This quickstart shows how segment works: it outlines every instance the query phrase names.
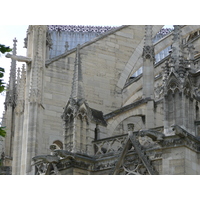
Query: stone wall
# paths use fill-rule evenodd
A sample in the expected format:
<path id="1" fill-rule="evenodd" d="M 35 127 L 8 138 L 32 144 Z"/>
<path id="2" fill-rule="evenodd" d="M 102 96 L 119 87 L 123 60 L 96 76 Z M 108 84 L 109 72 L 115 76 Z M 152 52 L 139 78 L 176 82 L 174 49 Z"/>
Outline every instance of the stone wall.
<path id="1" fill-rule="evenodd" d="M 101 36 L 94 41 L 89 43 L 89 42 L 82 46 L 80 50 L 82 70 L 83 72 L 83 80 L 85 93 L 85 97 L 90 107 L 103 111 L 104 114 L 111 112 L 116 109 L 121 107 L 122 101 L 122 96 L 120 92 L 116 87 L 119 77 L 123 70 L 128 60 L 133 53 L 140 41 L 142 40 L 144 32 L 144 26 L 128 26 L 104 37 Z M 71 93 L 72 83 L 72 78 L 74 67 L 75 55 L 75 51 L 71 51 L 63 57 L 63 56 L 52 61 L 46 67 L 44 75 L 44 96 L 43 100 L 44 112 L 43 128 L 44 136 L 44 144 L 46 148 L 55 140 L 62 140 L 63 135 L 63 123 L 61 116 L 64 108 L 67 103 Z M 104 129 L 103 133 L 108 132 L 105 129 L 100 127 L 100 131 Z"/>
<path id="2" fill-rule="evenodd" d="M 179 175 L 196 174 L 200 174 L 199 155 L 199 154 L 186 147 L 177 147 L 179 148 L 173 147 L 175 148 L 165 149 L 163 150 L 162 155 L 162 174 L 169 175 Z"/>

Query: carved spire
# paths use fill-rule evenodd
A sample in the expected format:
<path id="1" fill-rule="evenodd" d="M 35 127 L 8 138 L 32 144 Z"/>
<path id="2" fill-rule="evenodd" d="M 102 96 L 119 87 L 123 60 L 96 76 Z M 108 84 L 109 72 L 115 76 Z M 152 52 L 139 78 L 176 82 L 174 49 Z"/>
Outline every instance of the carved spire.
<path id="1" fill-rule="evenodd" d="M 171 61 L 171 66 L 175 71 L 176 72 L 181 76 L 179 77 L 183 77 L 185 72 L 183 60 L 183 53 L 182 42 L 181 33 L 181 29 L 180 25 L 174 25 L 173 40 L 172 48 Z"/>
<path id="2" fill-rule="evenodd" d="M 7 95 L 8 95 L 6 99 L 6 102 L 5 103 L 7 108 L 8 105 L 13 106 L 15 102 L 16 82 L 16 60 L 12 59 L 11 61 L 10 74 L 8 87 L 8 91 Z M 13 47 L 13 55 L 16 55 L 17 51 L 17 41 L 15 37 L 13 41 L 14 42 Z"/>
<path id="3" fill-rule="evenodd" d="M 149 59 L 152 61 L 154 61 L 154 56 L 155 56 L 154 52 L 154 48 L 152 40 L 152 25 L 146 25 L 145 28 L 145 33 L 144 42 L 143 53 L 142 57 L 143 55 L 144 60 Z"/>
<path id="4" fill-rule="evenodd" d="M 16 55 L 17 53 L 17 42 L 18 42 L 16 38 L 14 38 L 13 43 L 14 41 L 13 48 L 13 55 Z"/>
<path id="5" fill-rule="evenodd" d="M 25 88 L 26 74 L 25 70 L 25 66 L 23 63 L 21 72 L 21 76 L 18 80 L 20 81 L 18 81 L 18 85 L 17 89 L 18 89 L 17 93 L 18 93 L 16 105 L 15 111 L 16 113 L 20 113 L 23 112 L 24 108 L 24 100 Z"/>
<path id="6" fill-rule="evenodd" d="M 16 85 L 17 95 L 19 93 L 19 89 L 20 81 L 20 68 L 18 66 L 17 73 L 17 87 Z"/>
<path id="7" fill-rule="evenodd" d="M 75 100 L 77 103 L 79 100 L 83 100 L 84 98 L 83 80 L 82 71 L 80 56 L 80 44 L 78 44 L 77 47 L 75 62 L 74 69 L 73 79 L 72 86 L 71 96 L 70 98 Z"/>

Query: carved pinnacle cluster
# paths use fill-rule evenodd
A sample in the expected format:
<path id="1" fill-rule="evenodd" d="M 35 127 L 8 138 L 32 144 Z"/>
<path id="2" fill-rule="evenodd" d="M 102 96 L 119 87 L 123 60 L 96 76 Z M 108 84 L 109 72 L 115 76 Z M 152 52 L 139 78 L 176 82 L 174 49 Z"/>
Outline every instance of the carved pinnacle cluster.
<path id="1" fill-rule="evenodd" d="M 6 100 L 5 104 L 7 108 L 8 105 L 13 106 L 15 105 L 16 85 L 16 60 L 12 59 L 11 62 L 10 74 L 8 87 L 8 91 L 6 96 Z M 14 42 L 13 47 L 13 55 L 15 56 L 17 52 L 17 42 L 16 38 L 12 41 Z"/>
<path id="2" fill-rule="evenodd" d="M 171 66 L 174 70 L 181 78 L 184 77 L 185 71 L 185 63 L 183 57 L 183 51 L 182 42 L 181 33 L 181 29 L 180 25 L 175 25 L 174 27 L 173 38 L 172 51 L 170 63 Z"/>

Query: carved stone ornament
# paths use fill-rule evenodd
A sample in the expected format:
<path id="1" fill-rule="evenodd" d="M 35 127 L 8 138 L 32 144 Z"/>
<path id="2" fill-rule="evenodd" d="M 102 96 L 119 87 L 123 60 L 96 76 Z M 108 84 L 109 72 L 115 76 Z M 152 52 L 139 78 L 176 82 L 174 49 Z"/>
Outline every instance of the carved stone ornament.
<path id="1" fill-rule="evenodd" d="M 154 61 L 154 55 L 155 57 L 154 50 L 154 46 L 144 46 L 143 50 L 143 54 L 142 55 L 144 59 L 151 59 L 149 60 Z"/>
<path id="2" fill-rule="evenodd" d="M 155 98 L 161 98 L 163 94 L 164 90 L 164 88 L 161 84 L 160 86 L 158 82 L 157 85 L 156 85 L 154 93 L 155 93 Z"/>
<path id="3" fill-rule="evenodd" d="M 40 100 L 40 95 L 39 90 L 34 88 L 35 89 L 31 88 L 29 96 L 29 102 L 34 103 L 38 102 L 39 104 L 40 102 L 39 103 Z"/>
<path id="4" fill-rule="evenodd" d="M 37 166 L 36 167 L 36 175 L 42 175 L 49 174 L 48 170 L 52 165 L 53 169 L 52 171 L 51 169 L 51 173 L 56 174 L 58 174 L 58 170 L 56 165 L 59 161 L 60 160 L 59 157 L 58 157 L 54 155 L 38 155 L 40 156 L 36 156 L 31 159 L 35 162 L 34 163 L 33 165 Z"/>
<path id="5" fill-rule="evenodd" d="M 46 45 L 49 46 L 49 49 L 52 49 L 53 43 L 51 36 L 52 35 L 48 32 L 47 31 L 46 40 Z"/>
<path id="6" fill-rule="evenodd" d="M 128 131 L 134 131 L 134 124 L 130 123 L 129 125 L 128 123 Z"/>
<path id="7" fill-rule="evenodd" d="M 117 27 L 107 26 L 85 26 L 81 25 L 75 26 L 77 25 L 49 25 L 48 28 L 51 31 L 59 31 L 76 32 L 90 32 L 103 33 L 116 28 Z"/>
<path id="8" fill-rule="evenodd" d="M 200 87 L 195 87 L 194 90 L 194 96 L 197 101 L 200 101 Z"/>
<path id="9" fill-rule="evenodd" d="M 27 48 L 28 36 L 25 38 L 24 39 L 24 48 Z"/>
<path id="10" fill-rule="evenodd" d="M 18 114 L 22 114 L 24 111 L 24 100 L 19 100 L 21 101 L 18 101 L 16 106 L 15 109 L 15 113 Z"/>
<path id="11" fill-rule="evenodd" d="M 126 140 L 126 136 L 121 136 L 117 137 L 111 138 L 105 141 L 106 140 L 100 141 L 102 140 L 96 141 L 94 142 L 95 150 L 95 156 L 99 157 L 115 153 L 118 153 L 122 151 L 120 150 L 122 150 Z"/>
<path id="12" fill-rule="evenodd" d="M 129 166 L 129 167 L 125 165 L 123 165 L 123 170 L 124 168 L 125 175 L 147 175 L 149 174 L 147 169 L 146 169 L 141 161 L 141 159 L 139 162 Z"/>

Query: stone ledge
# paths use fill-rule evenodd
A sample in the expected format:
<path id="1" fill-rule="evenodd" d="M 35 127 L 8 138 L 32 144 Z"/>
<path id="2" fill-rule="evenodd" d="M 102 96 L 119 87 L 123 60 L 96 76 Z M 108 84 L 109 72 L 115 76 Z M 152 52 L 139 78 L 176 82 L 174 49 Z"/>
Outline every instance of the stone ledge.
<path id="1" fill-rule="evenodd" d="M 135 102 L 123 107 L 116 110 L 112 112 L 105 115 L 104 116 L 105 119 L 107 120 L 120 114 L 129 110 L 142 104 L 147 103 L 147 102 L 153 100 L 149 97 L 148 97 L 144 99 L 141 99 Z"/>

